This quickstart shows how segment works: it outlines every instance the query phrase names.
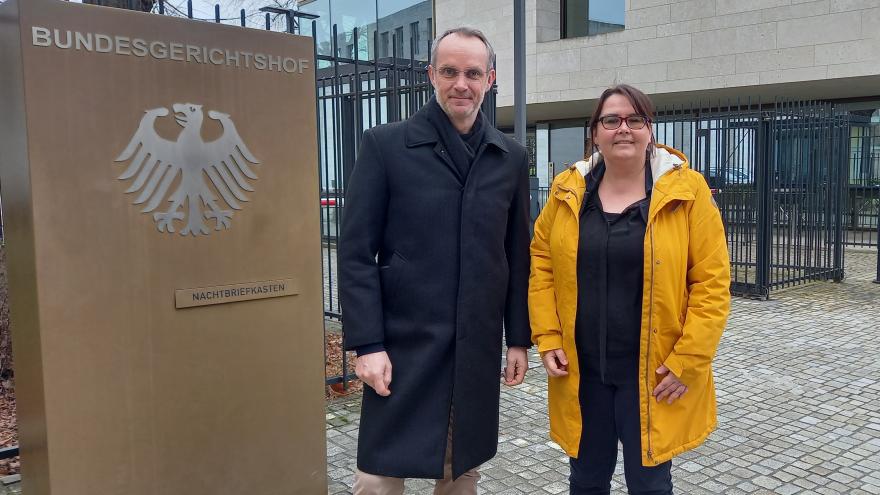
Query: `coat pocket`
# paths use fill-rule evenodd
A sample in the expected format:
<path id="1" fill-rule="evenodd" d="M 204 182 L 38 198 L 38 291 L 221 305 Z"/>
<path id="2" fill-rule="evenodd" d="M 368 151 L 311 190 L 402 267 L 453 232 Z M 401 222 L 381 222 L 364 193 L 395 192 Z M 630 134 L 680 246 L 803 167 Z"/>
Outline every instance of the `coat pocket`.
<path id="1" fill-rule="evenodd" d="M 658 366 L 663 363 L 668 358 L 682 334 L 682 326 L 676 322 L 671 325 L 661 325 L 659 329 L 659 333 L 652 333 L 652 337 L 654 342 L 653 351 L 653 356 Z"/>
<path id="2" fill-rule="evenodd" d="M 383 305 L 387 310 L 395 302 L 400 285 L 401 273 L 407 260 L 402 256 L 398 252 L 394 251 L 386 264 L 380 264 L 379 269 L 381 289 L 382 293 Z"/>

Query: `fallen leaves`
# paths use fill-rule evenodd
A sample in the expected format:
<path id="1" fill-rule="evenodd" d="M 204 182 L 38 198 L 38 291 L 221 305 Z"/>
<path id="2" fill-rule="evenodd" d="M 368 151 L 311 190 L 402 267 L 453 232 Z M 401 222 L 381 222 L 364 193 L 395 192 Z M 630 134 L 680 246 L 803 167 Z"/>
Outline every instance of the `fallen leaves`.
<path id="1" fill-rule="evenodd" d="M 9 325 L 9 315 L 7 291 L 6 260 L 5 248 L 0 246 L 0 378 L 3 378 L 0 382 L 0 448 L 12 447 L 18 445 L 18 439 L 13 371 L 12 341 Z M 0 460 L 0 476 L 20 473 L 20 460 L 17 456 L 13 458 Z"/>
<path id="2" fill-rule="evenodd" d="M 343 366 L 342 333 L 335 328 L 336 324 L 328 321 L 325 333 L 325 374 L 327 378 L 337 377 L 342 374 Z M 347 387 L 342 383 L 336 384 L 326 387 L 325 397 L 330 400 L 335 397 L 347 395 L 361 390 L 362 384 L 356 377 L 355 372 L 355 367 L 356 353 L 350 351 L 345 353 L 346 359 L 346 368 L 348 371 L 348 378 Z"/>

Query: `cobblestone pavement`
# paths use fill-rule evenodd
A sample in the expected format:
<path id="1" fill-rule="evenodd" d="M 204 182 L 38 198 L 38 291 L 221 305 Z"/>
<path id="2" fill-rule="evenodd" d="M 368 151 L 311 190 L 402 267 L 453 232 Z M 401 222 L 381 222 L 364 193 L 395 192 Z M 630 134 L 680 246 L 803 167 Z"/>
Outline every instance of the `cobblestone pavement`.
<path id="1" fill-rule="evenodd" d="M 0 495 L 17 495 L 21 494 L 21 490 L 20 475 L 11 475 L 0 478 Z"/>
<path id="2" fill-rule="evenodd" d="M 769 302 L 734 298 L 730 321 L 721 342 L 715 363 L 719 426 L 702 447 L 677 457 L 673 464 L 674 486 L 677 494 L 880 494 L 880 285 L 871 283 L 876 274 L 876 251 L 851 251 L 847 251 L 847 279 L 841 283 L 819 282 L 775 292 Z M 568 458 L 547 438 L 546 380 L 537 355 L 530 355 L 532 369 L 522 387 L 502 389 L 500 442 L 497 456 L 482 467 L 481 494 L 567 494 Z M 353 479 L 360 397 L 352 396 L 330 401 L 327 412 L 328 474 L 331 494 L 348 494 Z M 406 493 L 431 494 L 431 482 L 409 480 Z M 625 493 L 622 465 L 619 461 L 613 480 L 614 493 Z"/>

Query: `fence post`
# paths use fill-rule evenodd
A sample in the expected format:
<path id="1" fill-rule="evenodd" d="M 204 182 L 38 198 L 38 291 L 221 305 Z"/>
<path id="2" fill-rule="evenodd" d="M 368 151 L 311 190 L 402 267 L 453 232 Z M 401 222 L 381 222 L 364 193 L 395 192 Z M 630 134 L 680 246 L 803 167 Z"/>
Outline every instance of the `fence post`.
<path id="1" fill-rule="evenodd" d="M 877 230 L 877 271 L 875 280 L 872 282 L 880 284 L 880 215 L 878 215 Z"/>
<path id="2" fill-rule="evenodd" d="M 521 146 L 526 146 L 526 129 L 527 125 L 526 108 L 526 53 L 525 0 L 514 0 L 514 99 L 515 117 L 514 121 L 515 137 Z"/>
<path id="3" fill-rule="evenodd" d="M 756 232 L 757 237 L 756 256 L 755 295 L 766 299 L 769 295 L 771 259 L 771 241 L 773 221 L 773 195 L 772 182 L 773 174 L 771 169 L 774 162 L 769 155 L 768 150 L 773 148 L 768 143 L 774 134 L 772 126 L 776 124 L 776 111 L 777 103 L 774 103 L 773 119 L 765 119 L 760 99 L 757 104 L 758 112 L 758 130 L 756 142 L 756 185 L 758 197 L 757 199 Z"/>
<path id="4" fill-rule="evenodd" d="M 849 179 L 849 161 L 851 141 L 851 128 L 848 113 L 838 118 L 834 115 L 834 109 L 832 105 L 831 115 L 832 123 L 832 148 L 839 150 L 834 156 L 833 162 L 840 163 L 839 167 L 832 166 L 831 172 L 837 176 L 830 183 L 835 184 L 836 196 L 834 203 L 834 237 L 833 254 L 834 282 L 841 282 L 845 276 L 845 258 L 844 245 L 845 239 L 844 224 L 846 216 L 846 209 Z"/>
<path id="5" fill-rule="evenodd" d="M 529 177 L 530 221 L 529 223 L 530 227 L 530 235 L 534 235 L 534 224 L 541 211 L 540 194 L 540 186 L 538 177 L 534 176 Z"/>

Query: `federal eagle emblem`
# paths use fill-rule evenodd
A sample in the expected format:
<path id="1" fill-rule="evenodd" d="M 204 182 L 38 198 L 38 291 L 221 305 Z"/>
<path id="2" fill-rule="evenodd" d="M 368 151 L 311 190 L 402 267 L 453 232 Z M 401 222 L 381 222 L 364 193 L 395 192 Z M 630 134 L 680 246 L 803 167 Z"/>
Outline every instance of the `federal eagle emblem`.
<path id="1" fill-rule="evenodd" d="M 209 117 L 219 122 L 223 130 L 222 135 L 214 141 L 206 142 L 200 137 L 204 114 L 201 105 L 176 103 L 172 105 L 176 122 L 183 128 L 175 142 L 158 135 L 154 126 L 157 118 L 169 115 L 167 107 L 147 110 L 125 150 L 116 158 L 116 162 L 132 161 L 118 178 L 122 180 L 135 179 L 125 193 L 139 193 L 133 203 L 144 206 L 141 211 L 145 213 L 154 212 L 166 198 L 171 204 L 167 210 L 152 213 L 159 232 L 175 233 L 175 221 L 185 222 L 179 235 L 208 235 L 211 231 L 206 222 L 214 221 L 214 230 L 230 229 L 233 210 L 241 210 L 240 202 L 249 201 L 245 193 L 255 191 L 246 179 L 256 180 L 257 176 L 248 164 L 260 164 L 241 139 L 229 115 L 212 110 L 207 113 Z M 223 209 L 214 191 L 230 209 Z M 175 182 L 177 188 L 169 195 L 169 190 Z"/>

